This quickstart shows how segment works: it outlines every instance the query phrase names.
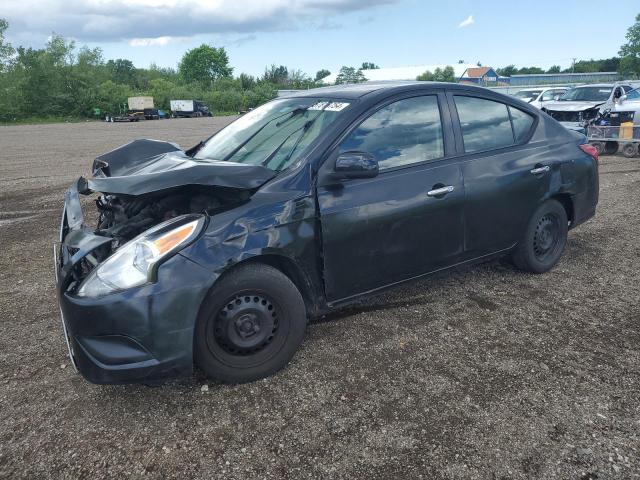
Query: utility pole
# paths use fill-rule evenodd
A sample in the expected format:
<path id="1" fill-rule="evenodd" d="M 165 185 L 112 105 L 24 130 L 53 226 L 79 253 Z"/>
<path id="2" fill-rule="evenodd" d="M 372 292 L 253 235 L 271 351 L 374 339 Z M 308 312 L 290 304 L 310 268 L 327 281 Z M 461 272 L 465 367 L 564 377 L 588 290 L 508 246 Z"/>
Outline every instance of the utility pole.
<path id="1" fill-rule="evenodd" d="M 575 68 L 576 58 L 572 58 L 572 73 L 574 73 L 575 72 Z"/>

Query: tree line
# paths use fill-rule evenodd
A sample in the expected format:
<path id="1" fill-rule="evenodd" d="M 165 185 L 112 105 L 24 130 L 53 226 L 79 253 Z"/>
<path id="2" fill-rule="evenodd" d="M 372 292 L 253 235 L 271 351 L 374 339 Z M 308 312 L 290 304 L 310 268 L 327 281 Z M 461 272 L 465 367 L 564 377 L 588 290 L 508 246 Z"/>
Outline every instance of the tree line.
<path id="1" fill-rule="evenodd" d="M 233 113 L 255 107 L 275 97 L 278 89 L 306 89 L 321 86 L 330 72 L 325 69 L 319 70 L 313 78 L 298 69 L 290 69 L 282 65 L 267 66 L 262 75 L 255 76 L 244 73 L 235 76 L 226 49 L 203 44 L 186 52 L 183 56 L 176 69 L 160 67 L 152 64 L 149 68 L 138 68 L 128 59 L 104 59 L 101 48 L 77 47 L 74 42 L 54 33 L 42 49 L 14 47 L 7 42 L 4 35 L 9 26 L 6 20 L 0 18 L 0 122 L 7 122 L 28 119 L 94 117 L 99 110 L 102 115 L 124 113 L 127 98 L 133 96 L 153 96 L 155 108 L 170 110 L 170 99 L 195 99 L 203 101 L 216 114 Z M 366 80 L 360 70 L 378 67 L 370 62 L 364 62 L 360 68 L 342 67 L 336 83 L 356 83 Z"/>
<path id="2" fill-rule="evenodd" d="M 74 42 L 54 33 L 43 48 L 14 47 L 5 40 L 5 33 L 9 26 L 7 21 L 0 17 L 0 121 L 4 122 L 35 118 L 92 117 L 98 108 L 102 113 L 119 113 L 124 108 L 127 97 L 139 95 L 153 96 L 156 108 L 169 110 L 169 99 L 195 99 L 204 101 L 215 114 L 238 112 L 257 106 L 275 97 L 278 89 L 306 89 L 321 86 L 332 72 L 323 68 L 312 77 L 298 69 L 291 69 L 282 65 L 267 66 L 262 75 L 255 76 L 241 73 L 235 77 L 226 49 L 204 44 L 188 51 L 184 54 L 176 69 L 152 65 L 148 68 L 138 68 L 128 59 L 105 59 L 100 48 L 77 47 Z M 542 73 L 618 71 L 627 78 L 640 78 L 640 13 L 626 35 L 627 42 L 621 47 L 618 57 L 598 60 L 580 60 L 567 69 L 555 66 L 545 70 L 535 66 L 518 68 L 511 64 L 495 70 L 502 76 Z M 336 84 L 367 82 L 364 71 L 379 68 L 374 62 L 364 62 L 358 67 L 342 66 L 335 80 Z M 452 66 L 422 73 L 417 79 L 446 82 L 457 82 Z"/>

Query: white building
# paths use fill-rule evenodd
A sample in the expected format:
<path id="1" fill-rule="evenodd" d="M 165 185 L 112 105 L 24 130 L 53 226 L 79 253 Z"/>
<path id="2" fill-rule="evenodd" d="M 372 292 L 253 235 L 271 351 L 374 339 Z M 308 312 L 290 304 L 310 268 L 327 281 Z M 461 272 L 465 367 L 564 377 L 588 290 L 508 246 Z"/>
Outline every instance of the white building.
<path id="1" fill-rule="evenodd" d="M 401 67 L 396 67 L 373 69 L 361 70 L 368 81 L 392 81 L 396 80 L 401 81 L 416 80 L 417 77 L 426 71 L 434 72 L 438 68 L 443 69 L 448 66 L 453 67 L 456 78 L 460 78 L 467 69 L 478 67 L 474 64 L 464 64 L 452 63 L 454 64 L 430 65 L 421 65 Z M 334 84 L 337 78 L 338 72 L 329 75 L 321 80 L 325 84 Z"/>

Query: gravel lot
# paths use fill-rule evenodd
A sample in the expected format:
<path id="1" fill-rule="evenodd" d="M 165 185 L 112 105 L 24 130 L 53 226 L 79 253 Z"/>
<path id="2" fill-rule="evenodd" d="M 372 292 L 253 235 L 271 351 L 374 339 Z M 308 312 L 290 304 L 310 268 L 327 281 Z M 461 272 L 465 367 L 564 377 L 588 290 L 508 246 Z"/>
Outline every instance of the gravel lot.
<path id="1" fill-rule="evenodd" d="M 604 158 L 601 168 L 601 200 L 596 218 L 570 233 L 567 251 L 561 263 L 549 274 L 537 276 L 517 272 L 506 262 L 494 262 L 432 278 L 400 288 L 310 326 L 307 339 L 289 367 L 270 379 L 241 386 L 215 386 L 199 376 L 158 386 L 93 386 L 74 373 L 67 359 L 54 292 L 51 245 L 56 237 L 64 189 L 80 174 L 87 174 L 93 157 L 134 138 L 172 139 L 187 148 L 230 121 L 230 117 L 123 124 L 90 123 L 0 127 L 0 322 L 0 478 L 275 478 L 576 479 L 589 480 L 640 478 L 640 159 Z"/>

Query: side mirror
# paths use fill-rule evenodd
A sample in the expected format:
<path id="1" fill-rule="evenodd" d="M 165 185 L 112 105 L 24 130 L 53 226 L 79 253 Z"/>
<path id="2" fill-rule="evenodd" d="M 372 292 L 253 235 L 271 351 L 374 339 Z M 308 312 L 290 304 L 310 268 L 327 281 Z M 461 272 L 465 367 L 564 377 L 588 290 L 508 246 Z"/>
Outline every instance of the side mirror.
<path id="1" fill-rule="evenodd" d="M 620 96 L 618 102 L 621 103 L 625 101 L 626 99 L 627 101 L 628 96 L 626 94 L 622 94 L 624 95 Z"/>
<path id="2" fill-rule="evenodd" d="M 334 177 L 351 179 L 360 178 L 372 178 L 378 175 L 379 171 L 379 167 L 378 162 L 373 155 L 365 152 L 352 151 L 340 154 L 336 159 L 334 171 Z"/>

